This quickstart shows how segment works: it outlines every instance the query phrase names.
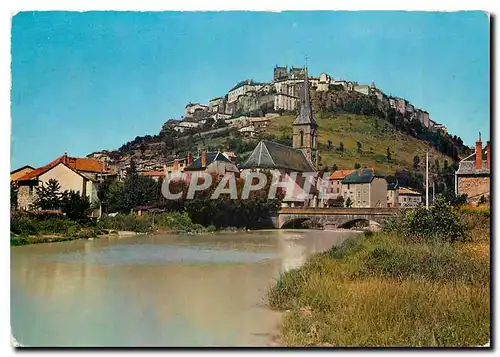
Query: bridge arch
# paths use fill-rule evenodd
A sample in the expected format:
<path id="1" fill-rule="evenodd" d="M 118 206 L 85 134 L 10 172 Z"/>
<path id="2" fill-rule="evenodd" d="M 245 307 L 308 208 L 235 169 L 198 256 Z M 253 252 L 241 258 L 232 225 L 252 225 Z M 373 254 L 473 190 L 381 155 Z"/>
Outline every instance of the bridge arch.
<path id="1" fill-rule="evenodd" d="M 381 225 L 376 221 L 365 218 L 353 218 L 355 219 L 350 219 L 339 224 L 337 228 L 344 228 L 348 229 L 354 227 L 355 225 L 360 223 L 363 224 L 363 227 L 374 226 L 372 225 L 379 226 Z"/>
<path id="2" fill-rule="evenodd" d="M 312 217 L 295 217 L 297 218 L 292 218 L 283 222 L 279 228 L 282 229 L 302 229 L 303 227 L 303 223 L 307 222 L 308 221 L 312 221 Z"/>

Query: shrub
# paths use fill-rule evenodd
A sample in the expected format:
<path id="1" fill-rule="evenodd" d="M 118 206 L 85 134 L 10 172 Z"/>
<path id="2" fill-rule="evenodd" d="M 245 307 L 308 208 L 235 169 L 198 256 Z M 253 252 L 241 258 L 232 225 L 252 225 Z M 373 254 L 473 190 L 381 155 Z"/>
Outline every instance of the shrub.
<path id="1" fill-rule="evenodd" d="M 407 211 L 390 220 L 382 226 L 385 231 L 392 232 L 399 234 L 411 241 L 420 241 L 431 240 L 452 242 L 459 241 L 465 241 L 470 240 L 469 229 L 462 219 L 458 211 L 443 198 L 441 197 L 436 199 L 433 205 L 427 209 L 421 205 L 415 209 Z"/>
<path id="2" fill-rule="evenodd" d="M 96 226 L 100 229 L 109 229 L 123 231 L 131 231 L 143 233 L 148 232 L 151 228 L 151 220 L 149 216 L 141 216 L 126 214 L 119 214 L 114 217 L 105 217 L 100 220 Z"/>

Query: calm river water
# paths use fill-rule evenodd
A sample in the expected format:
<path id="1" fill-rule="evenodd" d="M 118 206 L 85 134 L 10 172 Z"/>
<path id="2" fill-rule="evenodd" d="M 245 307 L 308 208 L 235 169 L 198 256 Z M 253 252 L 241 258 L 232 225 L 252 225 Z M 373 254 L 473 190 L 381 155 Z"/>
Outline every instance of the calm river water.
<path id="1" fill-rule="evenodd" d="M 281 272 L 298 267 L 312 254 L 339 244 L 354 233 L 326 231 L 282 230 L 245 233 L 220 233 L 208 235 L 172 235 L 140 236 L 43 244 L 11 248 L 11 324 L 13 335 L 20 344 L 28 346 L 225 346 L 266 346 L 277 329 L 280 314 L 266 308 L 265 292 Z"/>

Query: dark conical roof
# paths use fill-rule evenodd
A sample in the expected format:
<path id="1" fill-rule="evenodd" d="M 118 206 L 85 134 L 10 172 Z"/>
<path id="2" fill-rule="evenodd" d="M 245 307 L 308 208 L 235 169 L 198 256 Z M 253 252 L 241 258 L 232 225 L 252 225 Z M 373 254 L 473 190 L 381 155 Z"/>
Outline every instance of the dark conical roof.
<path id="1" fill-rule="evenodd" d="M 276 169 L 285 169 L 300 172 L 315 172 L 314 168 L 304 155 L 301 150 L 292 148 L 278 143 L 262 140 L 254 150 L 248 159 L 240 168 L 242 169 L 253 168 Z"/>
<path id="2" fill-rule="evenodd" d="M 309 90 L 309 85 L 307 67 L 306 69 L 304 85 L 304 90 L 301 102 L 300 110 L 298 115 L 296 119 L 293 123 L 293 125 L 300 125 L 307 124 L 317 126 L 315 119 L 313 118 L 312 109 L 310 101 Z"/>

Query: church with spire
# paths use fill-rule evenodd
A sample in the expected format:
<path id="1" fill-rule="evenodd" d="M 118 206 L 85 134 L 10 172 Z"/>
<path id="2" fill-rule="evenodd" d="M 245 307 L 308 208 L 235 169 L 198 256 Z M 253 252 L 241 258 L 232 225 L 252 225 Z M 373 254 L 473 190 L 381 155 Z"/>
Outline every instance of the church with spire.
<path id="1" fill-rule="evenodd" d="M 295 185 L 293 197 L 289 203 L 293 206 L 306 206 L 310 204 L 310 197 L 307 197 L 302 189 L 305 181 L 302 173 L 311 172 L 316 172 L 318 163 L 318 125 L 313 116 L 312 107 L 310 100 L 309 87 L 309 81 L 306 66 L 306 71 L 299 110 L 296 118 L 292 125 L 293 136 L 292 147 L 266 140 L 260 141 L 245 163 L 240 168 L 242 171 L 240 176 L 245 177 L 245 172 L 262 170 L 279 171 L 282 177 L 282 180 L 292 172 L 298 173 Z M 314 194 L 313 189 L 310 193 Z"/>
<path id="2" fill-rule="evenodd" d="M 304 82 L 302 98 L 301 99 L 301 103 L 298 115 L 293 123 L 293 148 L 300 149 L 308 159 L 316 168 L 318 164 L 318 125 L 313 117 L 312 106 L 310 101 L 309 84 L 307 68 Z"/>

